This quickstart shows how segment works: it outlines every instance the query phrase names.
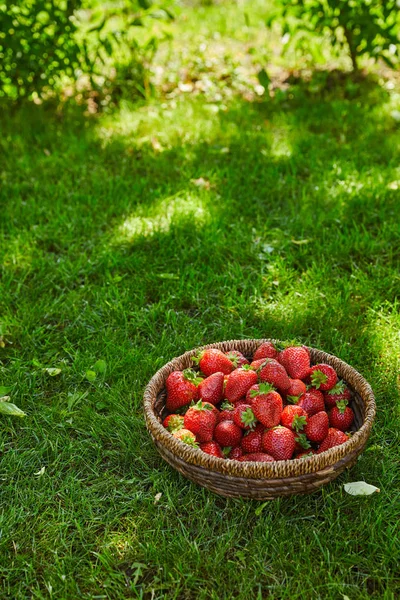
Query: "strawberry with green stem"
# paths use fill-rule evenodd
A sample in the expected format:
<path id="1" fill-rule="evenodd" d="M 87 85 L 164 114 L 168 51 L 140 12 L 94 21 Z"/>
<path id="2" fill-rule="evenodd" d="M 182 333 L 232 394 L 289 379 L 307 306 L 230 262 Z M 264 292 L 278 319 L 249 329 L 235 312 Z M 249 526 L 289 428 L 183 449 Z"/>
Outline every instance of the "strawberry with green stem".
<path id="1" fill-rule="evenodd" d="M 228 420 L 232 421 L 233 419 L 233 412 L 235 408 L 235 406 L 227 401 L 224 401 L 221 405 L 219 414 L 217 416 L 217 423 L 222 422 L 220 421 Z"/>
<path id="2" fill-rule="evenodd" d="M 306 433 L 295 433 L 295 452 L 302 452 L 311 448 L 311 445 L 305 434 Z"/>
<path id="3" fill-rule="evenodd" d="M 174 414 L 170 414 L 165 418 L 163 422 L 163 426 L 171 433 L 179 430 L 183 428 L 184 426 L 184 418 L 182 415 Z"/>
<path id="4" fill-rule="evenodd" d="M 193 362 L 198 365 L 202 373 L 207 377 L 217 372 L 221 372 L 226 375 L 230 373 L 234 370 L 234 366 L 232 362 L 221 350 L 211 348 L 200 351 L 197 356 L 192 357 Z"/>
<path id="5" fill-rule="evenodd" d="M 200 400 L 198 402 L 189 408 L 184 417 L 184 424 L 185 428 L 191 431 L 195 434 L 197 441 L 201 443 L 212 441 L 214 431 L 217 421 L 217 417 L 216 415 L 217 411 L 214 406 L 208 403 L 205 403 Z"/>
<path id="6" fill-rule="evenodd" d="M 312 389 L 308 389 L 301 397 L 297 404 L 299 406 L 310 416 L 325 410 L 324 398 L 322 393 L 318 390 Z"/>
<path id="7" fill-rule="evenodd" d="M 172 433 L 173 436 L 179 440 L 186 444 L 194 447 L 198 447 L 198 443 L 197 443 L 195 435 L 190 431 L 184 428 L 179 430 Z"/>
<path id="8" fill-rule="evenodd" d="M 344 432 L 348 431 L 353 423 L 354 419 L 354 413 L 352 409 L 347 406 L 347 400 L 342 400 L 337 402 L 335 407 L 332 408 L 329 412 L 329 423 L 331 427 L 338 429 Z"/>
<path id="9" fill-rule="evenodd" d="M 250 392 L 251 406 L 253 413 L 258 421 L 268 428 L 274 427 L 280 423 L 281 416 L 283 409 L 283 405 L 282 398 L 278 392 L 270 384 L 262 383 L 261 384 L 255 385 Z"/>
<path id="10" fill-rule="evenodd" d="M 250 430 L 255 428 L 257 420 L 251 407 L 247 404 L 238 404 L 235 408 L 233 412 L 233 419 L 234 423 L 240 427 L 245 430 Z"/>
<path id="11" fill-rule="evenodd" d="M 296 405 L 289 405 L 284 408 L 282 413 L 280 422 L 283 426 L 287 427 L 293 431 L 298 432 L 304 429 L 307 424 L 308 416 L 305 410 L 300 407 Z"/>
<path id="12" fill-rule="evenodd" d="M 327 408 L 331 408 L 335 407 L 337 402 L 343 400 L 350 401 L 352 396 L 350 391 L 348 387 L 344 384 L 343 380 L 339 380 L 335 386 L 330 390 L 324 393 L 324 398 L 325 404 Z"/>
<path id="13" fill-rule="evenodd" d="M 202 380 L 192 369 L 186 369 L 183 371 L 174 371 L 168 376 L 166 382 L 167 396 L 166 407 L 169 412 L 173 412 L 177 409 L 188 404 L 198 399 L 198 385 Z"/>
<path id="14" fill-rule="evenodd" d="M 225 353 L 226 355 L 232 363 L 234 367 L 234 368 L 238 368 L 246 364 L 246 365 L 250 363 L 249 362 L 245 356 L 240 352 L 236 350 L 231 350 Z"/>
<path id="15" fill-rule="evenodd" d="M 248 453 L 248 454 L 256 452 L 262 452 L 262 436 L 265 430 L 265 428 L 262 424 L 258 424 L 253 431 L 247 432 L 242 439 L 241 443 L 241 447 L 244 453 Z"/>
<path id="16" fill-rule="evenodd" d="M 307 391 L 307 387 L 305 383 L 301 380 L 297 379 L 290 379 L 290 383 L 289 387 L 286 392 L 286 399 L 290 402 L 296 404 L 299 400 L 302 394 L 303 394 Z"/>
<path id="17" fill-rule="evenodd" d="M 336 384 L 338 379 L 335 370 L 331 366 L 327 364 L 322 363 L 311 367 L 310 372 L 310 376 L 311 384 L 317 389 L 324 391 L 328 391 L 332 389 Z"/>
<path id="18" fill-rule="evenodd" d="M 277 361 L 273 359 L 265 359 L 264 363 L 257 369 L 257 372 L 261 381 L 269 383 L 285 394 L 290 385 L 289 377 L 284 367 Z"/>

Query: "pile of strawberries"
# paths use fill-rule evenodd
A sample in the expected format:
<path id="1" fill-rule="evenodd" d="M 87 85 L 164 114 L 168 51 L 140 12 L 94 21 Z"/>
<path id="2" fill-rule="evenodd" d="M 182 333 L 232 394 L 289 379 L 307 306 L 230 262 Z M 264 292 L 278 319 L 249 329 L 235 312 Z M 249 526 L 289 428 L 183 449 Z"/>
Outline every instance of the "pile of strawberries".
<path id="1" fill-rule="evenodd" d="M 225 353 L 217 349 L 206 349 L 193 359 L 198 366 L 200 372 L 188 369 L 171 373 L 166 380 L 167 395 L 166 408 L 169 414 L 162 423 L 174 437 L 215 457 L 244 461 L 265 462 L 303 458 L 323 452 L 348 440 L 350 428 L 354 420 L 353 410 L 348 405 L 353 395 L 329 364 L 311 365 L 308 347 L 291 345 L 279 349 L 270 342 L 265 342 L 258 347 L 251 363 L 239 351 L 233 350 Z"/>

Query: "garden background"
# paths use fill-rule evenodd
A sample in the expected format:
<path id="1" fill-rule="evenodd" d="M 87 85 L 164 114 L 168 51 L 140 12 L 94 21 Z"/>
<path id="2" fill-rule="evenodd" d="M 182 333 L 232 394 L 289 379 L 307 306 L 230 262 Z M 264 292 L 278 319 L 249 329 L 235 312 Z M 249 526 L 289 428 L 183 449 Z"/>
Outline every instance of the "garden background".
<path id="1" fill-rule="evenodd" d="M 154 5 L 147 2 L 31 2 L 0 5 L 0 181 L 0 393 L 26 413 L 24 418 L 1 416 L 0 597 L 5 598 L 122 598 L 196 600 L 298 599 L 393 600 L 400 595 L 399 369 L 400 337 L 399 292 L 400 85 L 397 65 L 399 18 L 396 2 L 286 2 L 253 0 L 185 1 Z M 379 410 L 369 445 L 352 470 L 313 495 L 263 503 L 222 499 L 188 482 L 160 459 L 144 427 L 141 392 L 152 374 L 169 359 L 205 342 L 252 337 L 296 338 L 342 357 L 371 381 Z M 382 491 L 366 499 L 345 494 L 343 482 L 365 480 Z"/>

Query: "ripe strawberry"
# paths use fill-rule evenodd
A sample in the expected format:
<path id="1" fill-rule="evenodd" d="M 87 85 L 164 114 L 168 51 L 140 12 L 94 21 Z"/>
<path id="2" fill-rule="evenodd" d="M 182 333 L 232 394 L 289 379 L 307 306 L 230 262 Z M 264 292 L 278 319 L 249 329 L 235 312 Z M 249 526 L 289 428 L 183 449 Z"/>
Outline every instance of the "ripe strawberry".
<path id="1" fill-rule="evenodd" d="M 255 453 L 246 454 L 239 458 L 240 463 L 241 462 L 273 462 L 276 460 L 270 455 L 265 453 L 259 452 Z"/>
<path id="2" fill-rule="evenodd" d="M 295 455 L 294 458 L 296 459 L 300 459 L 307 458 L 310 456 L 312 456 L 317 453 L 316 452 L 314 449 L 310 449 Z"/>
<path id="3" fill-rule="evenodd" d="M 311 448 L 311 445 L 309 441 L 304 433 L 295 433 L 295 441 L 296 443 L 295 448 L 295 452 L 302 452 Z"/>
<path id="4" fill-rule="evenodd" d="M 297 403 L 301 395 L 308 391 L 305 383 L 299 379 L 289 379 L 290 383 L 289 387 L 286 392 L 287 398 L 290 402 Z"/>
<path id="5" fill-rule="evenodd" d="M 220 458 L 225 458 L 220 446 L 217 442 L 213 441 L 209 442 L 208 442 L 200 444 L 200 449 L 204 452 L 210 455 Z"/>
<path id="6" fill-rule="evenodd" d="M 236 350 L 232 350 L 225 353 L 226 355 L 232 363 L 234 367 L 234 368 L 238 368 L 246 364 L 249 364 L 249 362 L 244 355 L 240 352 Z"/>
<path id="7" fill-rule="evenodd" d="M 289 346 L 279 353 L 277 359 L 284 367 L 289 376 L 294 379 L 304 379 L 309 374 L 310 368 L 310 358 L 308 352 L 301 346 Z"/>
<path id="8" fill-rule="evenodd" d="M 345 400 L 349 401 L 351 398 L 351 393 L 349 389 L 342 380 L 339 380 L 335 386 L 329 391 L 324 393 L 324 398 L 325 404 L 327 408 L 333 408 L 339 400 Z"/>
<path id="9" fill-rule="evenodd" d="M 335 428 L 329 428 L 328 433 L 326 437 L 321 444 L 318 449 L 317 454 L 319 454 L 329 449 L 342 444 L 346 442 L 350 438 L 345 433 Z"/>
<path id="10" fill-rule="evenodd" d="M 164 419 L 163 424 L 163 425 L 168 431 L 173 432 L 183 428 L 184 426 L 184 417 L 181 415 L 174 414 L 170 414 Z"/>
<path id="11" fill-rule="evenodd" d="M 264 342 L 258 347 L 253 356 L 253 361 L 256 361 L 260 359 L 270 358 L 274 358 L 275 359 L 278 353 L 278 351 L 277 350 L 272 342 Z"/>
<path id="12" fill-rule="evenodd" d="M 223 448 L 228 446 L 232 448 L 239 445 L 243 436 L 243 432 L 241 428 L 236 425 L 233 421 L 222 421 L 215 426 L 214 434 L 214 438 Z"/>
<path id="13" fill-rule="evenodd" d="M 249 368 L 241 367 L 231 373 L 228 378 L 225 390 L 225 397 L 230 401 L 238 400 L 244 396 L 245 396 L 249 388 L 258 381 L 257 374 Z"/>
<path id="14" fill-rule="evenodd" d="M 333 388 L 336 384 L 338 379 L 335 371 L 330 365 L 324 364 L 318 364 L 310 368 L 311 383 L 314 387 L 323 391 L 327 391 Z"/>
<path id="15" fill-rule="evenodd" d="M 307 437 L 310 441 L 319 443 L 324 440 L 328 433 L 329 425 L 329 421 L 327 413 L 325 411 L 321 411 L 309 417 L 308 422 L 305 428 L 305 433 Z"/>
<path id="16" fill-rule="evenodd" d="M 243 429 L 247 430 L 254 429 L 257 421 L 251 408 L 248 404 L 238 404 L 235 408 L 233 412 L 233 419 L 234 423 Z"/>
<path id="17" fill-rule="evenodd" d="M 204 375 L 209 376 L 217 372 L 221 372 L 225 374 L 233 372 L 234 366 L 227 356 L 220 350 L 210 348 L 212 349 L 207 349 L 200 352 L 197 357 L 192 357 L 193 361 L 198 364 L 201 371 Z"/>
<path id="18" fill-rule="evenodd" d="M 213 405 L 199 401 L 188 409 L 184 417 L 184 426 L 196 435 L 196 440 L 201 443 L 212 441 L 214 430 L 217 420 Z"/>
<path id="19" fill-rule="evenodd" d="M 249 396 L 253 396 L 251 407 L 256 419 L 262 423 L 267 428 L 273 427 L 279 424 L 283 408 L 282 398 L 279 393 L 274 390 L 270 384 L 259 384 L 258 390 L 254 390 Z"/>
<path id="20" fill-rule="evenodd" d="M 325 410 L 323 395 L 320 391 L 314 389 L 310 389 L 303 394 L 300 398 L 297 405 L 304 409 L 309 417 L 317 413 Z"/>
<path id="21" fill-rule="evenodd" d="M 172 412 L 179 408 L 188 404 L 193 401 L 198 399 L 198 384 L 200 383 L 201 379 L 197 377 L 196 373 L 189 369 L 182 371 L 173 371 L 168 377 L 166 381 L 167 396 L 166 407 L 168 411 Z"/>
<path id="22" fill-rule="evenodd" d="M 186 444 L 191 446 L 196 447 L 198 446 L 195 435 L 190 431 L 184 428 L 179 430 L 172 433 L 173 436 Z"/>
<path id="23" fill-rule="evenodd" d="M 243 436 L 241 443 L 241 447 L 243 452 L 247 453 L 262 452 L 262 436 L 265 429 L 263 425 L 259 423 L 254 430 L 255 431 L 250 431 Z"/>
<path id="24" fill-rule="evenodd" d="M 299 406 L 295 405 L 287 405 L 283 410 L 281 417 L 280 424 L 288 428 L 297 432 L 302 431 L 307 424 L 308 415 L 305 410 Z"/>
<path id="25" fill-rule="evenodd" d="M 217 423 L 222 422 L 220 421 L 228 420 L 232 421 L 233 417 L 234 405 L 226 401 L 224 401 L 221 405 L 221 410 L 219 413 L 217 417 Z"/>
<path id="26" fill-rule="evenodd" d="M 271 384 L 280 391 L 286 392 L 290 385 L 290 381 L 285 369 L 279 362 L 273 359 L 265 359 L 264 364 L 259 367 L 258 371 L 261 382 L 267 382 Z"/>
<path id="27" fill-rule="evenodd" d="M 234 448 L 224 448 L 224 454 L 226 450 L 226 458 L 233 460 L 238 460 L 242 455 L 243 457 L 243 451 L 240 446 L 238 446 Z"/>
<path id="28" fill-rule="evenodd" d="M 218 404 L 222 400 L 223 396 L 224 376 L 223 372 L 217 372 L 204 379 L 198 386 L 198 390 L 199 396 L 203 401 L 208 402 L 214 405 Z"/>
<path id="29" fill-rule="evenodd" d="M 266 359 L 260 359 L 256 360 L 253 360 L 250 365 L 251 369 L 252 369 L 255 371 L 256 371 L 263 365 L 264 365 Z"/>
<path id="30" fill-rule="evenodd" d="M 344 432 L 349 430 L 354 420 L 354 413 L 352 409 L 347 406 L 347 401 L 338 401 L 336 406 L 330 410 L 329 415 L 329 423 L 331 427 L 338 429 Z"/>
<path id="31" fill-rule="evenodd" d="M 295 435 L 291 430 L 281 426 L 278 426 L 268 430 L 263 434 L 262 443 L 263 450 L 272 456 L 276 460 L 289 460 L 293 455 L 295 447 Z"/>

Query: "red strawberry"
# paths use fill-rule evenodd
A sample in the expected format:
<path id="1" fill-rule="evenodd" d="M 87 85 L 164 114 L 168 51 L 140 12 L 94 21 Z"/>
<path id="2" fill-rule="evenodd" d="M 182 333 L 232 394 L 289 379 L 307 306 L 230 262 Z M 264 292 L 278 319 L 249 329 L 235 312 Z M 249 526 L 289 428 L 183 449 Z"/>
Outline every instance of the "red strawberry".
<path id="1" fill-rule="evenodd" d="M 295 447 L 295 435 L 291 430 L 281 426 L 278 426 L 268 430 L 263 434 L 262 443 L 263 450 L 272 456 L 276 460 L 289 460 L 293 455 Z"/>
<path id="2" fill-rule="evenodd" d="M 242 429 L 236 425 L 233 421 L 222 421 L 215 426 L 214 434 L 214 438 L 223 448 L 228 446 L 232 448 L 239 445 L 243 436 Z"/>
<path id="3" fill-rule="evenodd" d="M 333 388 L 336 384 L 338 379 L 335 370 L 329 365 L 321 363 L 314 366 L 310 368 L 310 374 L 311 382 L 314 387 L 323 391 L 327 391 Z"/>
<path id="4" fill-rule="evenodd" d="M 251 369 L 252 369 L 255 371 L 256 371 L 263 365 L 264 365 L 266 359 L 260 359 L 256 360 L 253 360 L 250 365 Z"/>
<path id="5" fill-rule="evenodd" d="M 347 406 L 347 401 L 341 401 L 338 402 L 336 406 L 330 410 L 329 415 L 329 423 L 331 427 L 338 429 L 344 432 L 349 430 L 354 420 L 354 413 L 352 409 Z"/>
<path id="6" fill-rule="evenodd" d="M 256 453 L 246 454 L 239 458 L 240 463 L 241 462 L 274 462 L 275 459 L 270 455 L 265 453 L 259 452 Z"/>
<path id="7" fill-rule="evenodd" d="M 295 441 L 296 443 L 295 448 L 295 452 L 303 452 L 303 451 L 311 448 L 311 445 L 309 441 L 304 433 L 295 433 Z"/>
<path id="8" fill-rule="evenodd" d="M 241 443 L 241 447 L 243 452 L 247 453 L 262 452 L 262 436 L 265 428 L 262 424 L 256 426 L 255 431 L 250 431 L 243 436 Z"/>
<path id="9" fill-rule="evenodd" d="M 213 441 L 209 442 L 208 442 L 200 444 L 200 449 L 204 452 L 210 455 L 220 458 L 224 458 L 224 454 L 222 452 L 221 448 L 217 442 Z"/>
<path id="10" fill-rule="evenodd" d="M 283 410 L 280 421 L 282 425 L 288 428 L 297 432 L 304 429 L 307 424 L 308 415 L 307 415 L 306 411 L 299 406 L 295 405 L 287 405 Z"/>
<path id="11" fill-rule="evenodd" d="M 326 437 L 321 444 L 318 449 L 317 454 L 319 454 L 329 449 L 342 444 L 346 442 L 350 438 L 345 433 L 335 428 L 329 428 L 328 433 Z"/>
<path id="12" fill-rule="evenodd" d="M 294 459 L 299 459 L 308 458 L 308 457 L 313 455 L 317 453 L 316 452 L 314 449 L 310 449 L 308 450 L 307 450 L 295 455 Z"/>
<path id="13" fill-rule="evenodd" d="M 236 350 L 232 350 L 225 353 L 234 366 L 234 368 L 237 368 L 249 363 L 249 362 L 244 355 L 240 352 Z"/>
<path id="14" fill-rule="evenodd" d="M 345 400 L 349 401 L 351 398 L 351 393 L 349 389 L 342 380 L 339 380 L 335 386 L 329 391 L 324 393 L 324 398 L 325 404 L 327 408 L 333 408 L 339 400 Z"/>
<path id="15" fill-rule="evenodd" d="M 216 412 L 215 414 L 213 405 L 202 402 L 200 399 L 197 403 L 189 408 L 184 417 L 184 426 L 195 434 L 197 442 L 212 442 L 214 429 L 217 421 Z"/>
<path id="16" fill-rule="evenodd" d="M 324 440 L 328 433 L 329 425 L 329 421 L 327 413 L 325 411 L 321 411 L 309 417 L 308 422 L 305 428 L 305 433 L 307 437 L 310 441 L 319 443 Z"/>
<path id="17" fill-rule="evenodd" d="M 253 390 L 252 395 L 253 397 L 251 407 L 256 419 L 262 423 L 267 428 L 273 427 L 279 424 L 283 408 L 282 398 L 279 393 L 274 390 L 270 384 L 260 384 L 257 390 Z"/>
<path id="18" fill-rule="evenodd" d="M 228 420 L 232 421 L 233 417 L 234 405 L 226 401 L 221 404 L 221 413 L 220 411 L 217 417 L 217 423 L 222 422 L 220 421 Z"/>
<path id="19" fill-rule="evenodd" d="M 248 404 L 238 404 L 235 408 L 233 415 L 233 422 L 240 427 L 245 430 L 249 430 L 254 429 L 257 421 L 251 408 Z"/>
<path id="20" fill-rule="evenodd" d="M 168 431 L 173 432 L 183 428 L 184 426 L 184 417 L 181 415 L 174 414 L 170 414 L 164 419 L 163 424 L 163 425 Z"/>
<path id="21" fill-rule="evenodd" d="M 290 385 L 286 392 L 287 398 L 290 402 L 297 403 L 301 395 L 307 391 L 306 384 L 302 381 L 298 379 L 290 379 Z"/>
<path id="22" fill-rule="evenodd" d="M 236 460 L 240 459 L 241 456 L 243 456 L 243 451 L 240 446 L 238 446 L 234 448 L 224 448 L 224 451 L 228 451 L 226 456 L 227 458 L 232 460 Z"/>
<path id="23" fill-rule="evenodd" d="M 225 390 L 225 397 L 230 401 L 235 401 L 245 396 L 250 387 L 256 383 L 258 379 L 256 373 L 249 368 L 242 367 L 235 370 L 229 375 Z"/>
<path id="24" fill-rule="evenodd" d="M 173 371 L 168 377 L 166 381 L 167 396 L 166 407 L 168 411 L 173 411 L 188 404 L 193 401 L 198 399 L 198 384 L 200 383 L 201 379 L 197 377 L 196 373 L 189 369 L 182 371 Z"/>
<path id="25" fill-rule="evenodd" d="M 325 410 L 323 394 L 317 390 L 313 389 L 310 389 L 303 394 L 300 398 L 297 405 L 304 409 L 309 416 L 311 416 L 317 413 Z"/>
<path id="26" fill-rule="evenodd" d="M 310 358 L 308 352 L 301 346 L 289 346 L 279 353 L 277 359 L 284 367 L 289 376 L 294 379 L 304 379 L 309 374 L 310 368 Z"/>
<path id="27" fill-rule="evenodd" d="M 223 396 L 224 376 L 223 372 L 217 372 L 204 379 L 198 386 L 198 390 L 199 396 L 203 401 L 208 402 L 214 405 L 218 404 L 222 400 Z"/>
<path id="28" fill-rule="evenodd" d="M 270 358 L 274 358 L 275 359 L 278 353 L 278 351 L 277 350 L 272 342 L 264 342 L 258 347 L 253 356 L 253 361 L 256 361 L 260 359 Z"/>
<path id="29" fill-rule="evenodd" d="M 191 446 L 196 447 L 198 446 L 195 435 L 190 431 L 184 428 L 179 430 L 172 433 L 173 436 L 183 442 Z"/>
<path id="30" fill-rule="evenodd" d="M 192 357 L 193 361 L 198 364 L 201 371 L 204 375 L 209 376 L 217 372 L 221 372 L 225 374 L 233 372 L 234 366 L 227 356 L 221 351 L 217 349 L 207 349 L 200 352 L 197 357 Z"/>
<path id="31" fill-rule="evenodd" d="M 290 381 L 285 369 L 279 362 L 273 359 L 265 359 L 264 364 L 257 370 L 261 381 L 270 383 L 280 391 L 286 392 L 290 385 Z"/>
<path id="32" fill-rule="evenodd" d="M 250 406 L 250 403 L 246 400 L 247 393 L 246 396 L 242 397 L 237 400 L 233 401 L 233 404 L 235 408 L 239 405 L 243 405 L 244 404 Z"/>

